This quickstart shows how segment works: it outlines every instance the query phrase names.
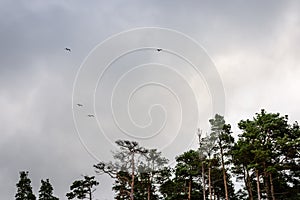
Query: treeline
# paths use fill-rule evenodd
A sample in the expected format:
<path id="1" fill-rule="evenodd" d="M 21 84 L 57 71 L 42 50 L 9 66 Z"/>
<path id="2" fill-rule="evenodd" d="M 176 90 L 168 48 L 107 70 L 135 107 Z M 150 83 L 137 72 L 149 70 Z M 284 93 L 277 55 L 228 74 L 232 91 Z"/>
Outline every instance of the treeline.
<path id="1" fill-rule="evenodd" d="M 15 196 L 15 199 L 18 200 L 36 200 L 36 196 L 34 194 L 32 190 L 31 183 L 31 181 L 28 176 L 28 172 L 22 171 L 20 173 L 20 179 L 18 183 L 16 184 L 17 188 L 17 192 Z M 49 179 L 43 180 L 42 178 L 41 183 L 41 184 L 39 192 L 39 200 L 58 200 L 58 198 L 54 196 L 53 195 L 53 188 L 49 181 Z"/>
<path id="2" fill-rule="evenodd" d="M 210 119 L 211 131 L 209 135 L 203 135 L 198 130 L 199 140 L 199 148 L 190 150 L 177 156 L 173 165 L 169 166 L 168 161 L 158 150 L 141 147 L 136 141 L 119 140 L 115 142 L 119 146 L 119 150 L 113 153 L 114 160 L 110 162 L 100 162 L 94 165 L 95 171 L 98 175 L 108 174 L 114 181 L 112 189 L 115 193 L 115 199 L 122 200 L 157 200 L 161 199 L 170 200 L 242 200 L 247 199 L 252 200 L 256 199 L 261 200 L 283 200 L 300 199 L 300 131 L 298 123 L 288 124 L 288 115 L 282 116 L 278 113 L 268 113 L 263 109 L 251 119 L 242 120 L 237 124 L 242 133 L 234 141 L 231 125 L 226 123 L 223 116 L 217 115 Z M 70 188 L 71 192 L 65 194 L 70 199 L 93 199 L 92 194 L 98 183 L 93 177 L 85 176 L 84 179 L 75 181 Z M 36 198 L 18 198 L 16 194 L 16 199 L 27 200 Z M 43 199 L 56 199 L 51 197 Z"/>
<path id="3" fill-rule="evenodd" d="M 99 182 L 95 180 L 95 176 L 83 176 L 83 178 L 79 180 L 75 180 L 70 187 L 71 191 L 66 194 L 67 199 L 87 199 L 87 198 L 91 200 L 94 199 L 92 195 L 95 190 L 95 186 L 99 185 Z M 15 196 L 15 200 L 35 200 L 37 199 L 33 192 L 30 179 L 28 176 L 28 172 L 22 171 L 20 173 L 20 178 L 18 183 L 16 184 L 17 188 L 17 192 Z M 59 200 L 59 198 L 55 197 L 53 194 L 53 188 L 51 184 L 48 179 L 44 180 L 42 178 L 41 183 L 41 185 L 39 190 L 38 199 L 41 200 Z"/>

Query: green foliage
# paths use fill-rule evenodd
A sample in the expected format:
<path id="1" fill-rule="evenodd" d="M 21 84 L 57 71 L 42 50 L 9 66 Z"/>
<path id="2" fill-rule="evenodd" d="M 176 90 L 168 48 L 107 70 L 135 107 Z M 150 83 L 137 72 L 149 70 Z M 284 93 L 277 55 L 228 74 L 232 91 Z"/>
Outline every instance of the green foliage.
<path id="1" fill-rule="evenodd" d="M 198 151 L 190 150 L 177 157 L 176 158 L 177 164 L 175 168 L 176 170 L 175 169 L 176 176 L 181 176 L 184 178 L 195 177 L 200 175 L 200 164 L 201 164 Z"/>
<path id="2" fill-rule="evenodd" d="M 31 185 L 31 181 L 28 177 L 28 172 L 22 171 L 20 173 L 20 179 L 18 183 L 16 184 L 17 188 L 17 192 L 15 196 L 16 200 L 36 200 L 36 198 L 34 194 L 33 193 Z"/>
<path id="3" fill-rule="evenodd" d="M 251 119 L 241 120 L 237 125 L 242 132 L 235 143 L 232 136 L 231 125 L 226 123 L 223 116 L 215 115 L 213 119 L 209 120 L 211 127 L 211 134 L 199 139 L 199 149 L 187 151 L 176 157 L 176 165 L 172 167 L 167 166 L 168 160 L 163 157 L 161 153 L 155 149 L 147 149 L 141 146 L 135 141 L 119 140 L 115 142 L 119 146 L 119 150 L 113 153 L 114 162 L 100 162 L 94 166 L 97 173 L 101 174 L 105 173 L 115 180 L 113 187 L 115 194 L 115 199 L 122 200 L 156 200 L 160 199 L 171 200 L 190 200 L 214 198 L 235 200 L 240 199 L 246 199 L 253 200 L 258 198 L 272 200 L 276 199 L 289 200 L 300 199 L 300 129 L 298 123 L 289 124 L 287 115 L 282 116 L 278 113 L 268 113 L 263 109 Z M 70 199 L 92 199 L 92 194 L 99 183 L 92 177 L 84 176 L 84 179 L 74 181 L 70 188 L 71 192 L 65 194 Z M 37 200 L 32 191 L 31 181 L 28 177 L 28 172 L 21 171 L 17 187 L 16 200 Z M 41 186 L 39 192 L 39 200 L 59 200 L 53 196 L 53 188 L 48 179 L 41 181 Z M 232 177 L 236 177 L 238 181 L 244 181 L 244 188 L 235 193 Z"/>
<path id="4" fill-rule="evenodd" d="M 279 199 L 284 197 L 280 194 L 284 194 L 284 196 L 291 195 L 290 199 L 297 197 L 297 189 L 299 191 L 299 161 L 299 137 L 300 139 L 298 123 L 291 125 L 288 124 L 288 115 L 282 116 L 278 113 L 268 113 L 264 110 L 261 110 L 261 112 L 256 114 L 253 120 L 241 120 L 238 127 L 244 132 L 239 136 L 239 140 L 235 145 L 234 149 L 232 153 L 234 159 L 233 162 L 236 168 L 243 168 L 245 172 L 249 172 L 249 177 L 245 178 L 246 173 L 244 173 L 245 182 L 248 184 L 248 192 L 251 188 L 249 178 L 254 171 L 258 172 L 262 176 L 263 186 L 262 195 L 269 199 L 274 198 Z"/>
<path id="5" fill-rule="evenodd" d="M 163 199 L 172 200 L 188 199 L 188 194 L 190 189 L 191 199 L 198 199 L 202 196 L 202 191 L 200 191 L 201 183 L 199 179 L 201 171 L 201 168 L 199 168 L 201 165 L 200 161 L 199 152 L 192 150 L 184 153 L 176 157 L 176 165 L 174 169 L 166 168 L 161 172 L 160 191 Z"/>
<path id="6" fill-rule="evenodd" d="M 184 192 L 180 194 L 184 194 L 185 198 L 187 197 L 188 189 L 189 186 L 191 190 L 191 199 L 199 199 L 203 192 L 198 190 L 201 188 L 201 184 L 199 180 L 201 173 L 201 161 L 199 156 L 199 152 L 194 150 L 190 150 L 186 152 L 185 152 L 177 157 L 176 158 L 175 174 L 176 178 L 175 180 L 180 183 L 181 182 L 182 191 L 184 191 Z M 178 187 L 180 185 L 177 185 L 177 189 Z"/>
<path id="7" fill-rule="evenodd" d="M 100 162 L 94 166 L 97 174 L 107 174 L 115 180 L 113 187 L 116 200 L 156 200 L 160 199 L 171 200 L 186 200 L 207 199 L 213 197 L 213 199 L 228 199 L 232 200 L 243 199 L 253 200 L 258 198 L 272 200 L 276 199 L 289 200 L 300 199 L 300 128 L 297 122 L 289 124 L 287 115 L 282 116 L 278 113 L 268 113 L 263 109 L 251 119 L 241 120 L 237 125 L 242 132 L 235 143 L 232 136 L 231 125 L 226 123 L 223 116 L 215 115 L 213 119 L 209 120 L 211 127 L 211 134 L 199 139 L 199 149 L 187 151 L 176 157 L 176 163 L 174 167 L 167 166 L 168 160 L 161 155 L 163 154 L 155 149 L 147 149 L 141 146 L 135 141 L 119 140 L 115 142 L 119 146 L 119 150 L 113 153 L 114 162 Z M 99 183 L 92 177 L 84 176 L 83 180 L 76 180 L 70 187 L 71 192 L 66 194 L 68 199 L 92 199 L 92 194 Z M 16 200 L 37 200 L 31 188 L 31 181 L 28 177 L 28 172 L 21 171 L 17 187 Z M 39 200 L 59 200 L 53 194 L 53 188 L 48 179 L 41 181 L 41 186 L 39 192 Z M 244 182 L 244 188 L 235 193 L 232 177 Z"/>

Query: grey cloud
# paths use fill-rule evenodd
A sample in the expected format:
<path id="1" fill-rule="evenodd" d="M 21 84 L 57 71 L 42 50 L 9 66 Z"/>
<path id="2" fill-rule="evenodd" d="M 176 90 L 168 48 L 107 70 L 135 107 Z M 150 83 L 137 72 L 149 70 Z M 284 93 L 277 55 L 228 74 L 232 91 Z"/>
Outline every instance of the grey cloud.
<path id="1" fill-rule="evenodd" d="M 227 121 L 231 123 L 237 133 L 236 124 L 238 120 L 250 117 L 262 107 L 272 111 L 291 115 L 291 120 L 300 119 L 297 104 L 300 100 L 298 87 L 300 72 L 298 68 L 300 61 L 298 57 L 299 47 L 299 2 L 295 1 L 284 2 L 280 1 L 254 1 L 245 3 L 244 1 L 193 1 L 182 3 L 182 1 L 133 1 L 129 4 L 122 1 L 92 1 L 88 3 L 84 1 L 7 1 L 0 1 L 0 110 L 1 133 L 0 146 L 0 199 L 12 199 L 15 193 L 15 185 L 18 179 L 18 170 L 29 170 L 36 195 L 42 178 L 50 178 L 56 193 L 62 200 L 71 183 L 82 174 L 93 174 L 92 166 L 96 162 L 85 150 L 79 140 L 73 123 L 71 99 L 73 82 L 78 68 L 91 49 L 109 36 L 124 30 L 141 26 L 159 26 L 174 29 L 190 35 L 206 48 L 216 64 L 223 82 L 226 94 Z M 99 198 L 111 198 L 109 177 L 96 177 L 101 180 L 97 194 Z M 71 53 L 64 51 L 65 46 L 72 49 Z M 81 111 L 84 115 L 90 111 L 85 108 Z"/>

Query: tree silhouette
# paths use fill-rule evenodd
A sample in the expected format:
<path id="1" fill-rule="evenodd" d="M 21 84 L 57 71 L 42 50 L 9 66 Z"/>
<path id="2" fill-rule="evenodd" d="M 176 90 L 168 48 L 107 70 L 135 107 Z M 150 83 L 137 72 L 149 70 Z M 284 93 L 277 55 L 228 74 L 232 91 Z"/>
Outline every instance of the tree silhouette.
<path id="1" fill-rule="evenodd" d="M 46 181 L 42 180 L 41 181 L 41 186 L 39 192 L 39 200 L 57 200 L 60 199 L 54 196 L 53 195 L 53 188 L 50 182 L 49 183 L 49 179 L 46 179 Z"/>
<path id="2" fill-rule="evenodd" d="M 20 179 L 18 183 L 16 184 L 17 188 L 17 192 L 15 196 L 16 200 L 36 200 L 36 198 L 34 194 L 33 193 L 31 185 L 31 181 L 28 177 L 28 172 L 22 171 L 20 173 Z"/>
<path id="3" fill-rule="evenodd" d="M 142 147 L 140 147 L 138 143 L 134 141 L 122 140 L 117 140 L 116 143 L 119 147 L 121 151 L 114 153 L 114 157 L 117 162 L 115 163 L 110 162 L 108 163 L 101 162 L 96 165 L 94 165 L 95 168 L 97 173 L 105 173 L 112 177 L 113 178 L 117 179 L 117 182 L 120 182 L 125 185 L 122 188 L 126 189 L 121 191 L 122 195 L 126 195 L 125 193 L 130 196 L 130 200 L 134 200 L 134 193 L 135 181 L 136 177 L 135 176 L 137 167 L 136 165 L 137 160 L 136 156 L 139 155 L 143 155 L 145 156 L 148 151 L 148 150 Z M 130 185 L 130 191 L 127 190 L 125 184 L 127 183 L 131 184 Z M 130 176 L 131 178 L 128 177 Z"/>
<path id="4" fill-rule="evenodd" d="M 75 199 L 73 198 L 83 199 L 87 198 L 90 200 L 92 200 L 92 194 L 95 190 L 96 189 L 92 189 L 100 183 L 94 179 L 96 177 L 92 176 L 84 176 L 84 179 L 82 180 L 75 180 L 71 186 L 70 187 L 71 192 L 67 193 L 66 195 L 68 199 Z"/>

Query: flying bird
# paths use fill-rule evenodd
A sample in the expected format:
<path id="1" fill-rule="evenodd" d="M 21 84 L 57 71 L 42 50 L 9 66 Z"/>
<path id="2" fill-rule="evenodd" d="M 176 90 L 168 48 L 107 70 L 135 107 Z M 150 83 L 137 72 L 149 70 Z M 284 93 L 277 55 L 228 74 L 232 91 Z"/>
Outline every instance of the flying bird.
<path id="1" fill-rule="evenodd" d="M 157 49 L 158 53 L 159 52 L 163 50 L 160 48 Z"/>
<path id="2" fill-rule="evenodd" d="M 94 117 L 94 115 L 90 114 L 86 116 L 90 117 Z"/>
<path id="3" fill-rule="evenodd" d="M 69 48 L 65 48 L 65 50 L 71 52 L 71 49 Z"/>
<path id="4" fill-rule="evenodd" d="M 83 105 L 78 103 L 77 106 L 82 107 Z"/>

